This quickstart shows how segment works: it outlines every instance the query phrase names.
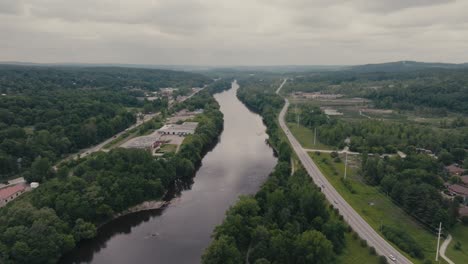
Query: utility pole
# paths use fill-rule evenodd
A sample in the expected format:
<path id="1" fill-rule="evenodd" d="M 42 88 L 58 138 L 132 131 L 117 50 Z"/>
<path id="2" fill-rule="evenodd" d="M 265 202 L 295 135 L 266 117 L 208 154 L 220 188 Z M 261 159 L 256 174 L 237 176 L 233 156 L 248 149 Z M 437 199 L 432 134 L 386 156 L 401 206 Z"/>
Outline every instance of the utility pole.
<path id="1" fill-rule="evenodd" d="M 441 237 L 441 224 L 442 224 L 440 221 L 438 236 L 437 246 L 436 255 L 436 259 L 434 260 L 438 261 L 439 253 L 440 235 Z"/>
<path id="2" fill-rule="evenodd" d="M 348 157 L 348 153 L 346 150 L 345 154 L 346 152 L 345 157 L 345 161 L 344 176 L 344 180 L 346 180 L 347 174 L 347 169 Z"/>

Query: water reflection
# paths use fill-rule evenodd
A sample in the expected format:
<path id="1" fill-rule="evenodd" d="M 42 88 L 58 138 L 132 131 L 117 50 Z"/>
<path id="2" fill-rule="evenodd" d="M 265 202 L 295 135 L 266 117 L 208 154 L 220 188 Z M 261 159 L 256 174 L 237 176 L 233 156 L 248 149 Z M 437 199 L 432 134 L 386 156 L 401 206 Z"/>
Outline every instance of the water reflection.
<path id="1" fill-rule="evenodd" d="M 72 252 L 62 259 L 61 263 L 199 263 L 201 254 L 210 241 L 210 236 L 215 226 L 222 222 L 226 210 L 237 198 L 241 194 L 251 194 L 256 192 L 276 163 L 276 159 L 271 148 L 265 143 L 267 136 L 260 117 L 247 110 L 245 106 L 236 98 L 237 84 L 233 83 L 233 89 L 216 95 L 216 99 L 219 103 L 224 116 L 224 130 L 217 145 L 204 158 L 200 167 L 193 180 L 179 182 L 168 197 L 171 202 L 165 208 L 131 214 L 112 221 L 100 229 L 96 238 L 82 243 Z"/>

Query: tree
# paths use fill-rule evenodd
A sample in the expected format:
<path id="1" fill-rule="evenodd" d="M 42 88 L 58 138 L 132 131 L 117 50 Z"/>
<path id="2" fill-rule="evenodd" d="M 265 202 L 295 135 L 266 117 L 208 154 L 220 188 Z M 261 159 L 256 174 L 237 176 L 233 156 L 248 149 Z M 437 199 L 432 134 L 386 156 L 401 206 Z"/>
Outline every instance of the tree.
<path id="1" fill-rule="evenodd" d="M 315 230 L 304 231 L 296 240 L 295 243 L 297 263 L 314 263 L 321 264 L 330 263 L 333 258 L 333 246 L 331 242 L 320 232 Z"/>
<path id="2" fill-rule="evenodd" d="M 241 255 L 236 246 L 232 237 L 226 236 L 222 236 L 217 239 L 215 239 L 211 245 L 206 249 L 202 257 L 202 263 L 207 264 L 235 264 L 242 263 Z"/>
<path id="3" fill-rule="evenodd" d="M 27 178 L 25 179 L 29 182 L 33 182 L 34 181 L 41 182 L 46 179 L 49 175 L 50 174 L 51 166 L 48 158 L 45 158 L 37 157 L 32 164 L 31 169 L 31 175 Z"/>
<path id="4" fill-rule="evenodd" d="M 75 225 L 72 231 L 74 237 L 76 241 L 79 241 L 83 239 L 88 239 L 93 238 L 96 234 L 96 228 L 93 223 L 86 222 L 82 219 L 80 218 L 76 220 Z"/>

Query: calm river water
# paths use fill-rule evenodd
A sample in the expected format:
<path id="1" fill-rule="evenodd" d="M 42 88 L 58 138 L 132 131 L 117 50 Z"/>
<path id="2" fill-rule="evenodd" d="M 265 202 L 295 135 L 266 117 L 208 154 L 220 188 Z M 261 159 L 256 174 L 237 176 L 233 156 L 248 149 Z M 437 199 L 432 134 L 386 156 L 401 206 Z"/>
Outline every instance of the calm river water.
<path id="1" fill-rule="evenodd" d="M 237 199 L 239 195 L 255 193 L 276 164 L 276 159 L 271 148 L 265 143 L 267 136 L 261 118 L 247 109 L 236 97 L 237 84 L 233 82 L 232 89 L 215 95 L 224 115 L 224 130 L 217 145 L 205 156 L 192 184 L 187 184 L 187 188 L 174 197 L 166 208 L 136 213 L 124 216 L 109 223 L 100 228 L 96 238 L 79 244 L 77 248 L 62 259 L 61 263 L 137 263 L 141 264 L 148 263 L 158 264 L 173 263 L 181 264 L 188 263 L 198 263 L 205 248 L 209 245 L 214 227 L 222 222 L 225 212 Z"/>

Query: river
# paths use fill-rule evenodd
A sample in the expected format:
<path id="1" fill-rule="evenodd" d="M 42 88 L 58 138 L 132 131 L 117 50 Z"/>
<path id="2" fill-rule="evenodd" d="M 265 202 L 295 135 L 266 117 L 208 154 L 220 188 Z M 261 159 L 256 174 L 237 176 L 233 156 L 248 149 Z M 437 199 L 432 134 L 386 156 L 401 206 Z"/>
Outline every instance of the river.
<path id="1" fill-rule="evenodd" d="M 222 222 L 226 211 L 237 199 L 240 194 L 254 194 L 265 180 L 276 164 L 276 159 L 273 154 L 273 150 L 266 144 L 267 135 L 260 116 L 249 111 L 236 97 L 238 86 L 234 81 L 231 89 L 215 95 L 224 115 L 224 129 L 216 146 L 203 158 L 202 163 L 193 180 L 193 184 L 189 183 L 185 189 L 172 199 L 168 206 L 162 209 L 140 212 L 127 215 L 112 221 L 100 228 L 96 238 L 80 243 L 73 251 L 62 258 L 61 263 L 110 263 L 114 264 L 125 263 L 147 263 L 158 264 L 175 263 L 179 264 L 190 263 L 199 263 L 204 250 L 209 245 L 214 227 Z"/>

